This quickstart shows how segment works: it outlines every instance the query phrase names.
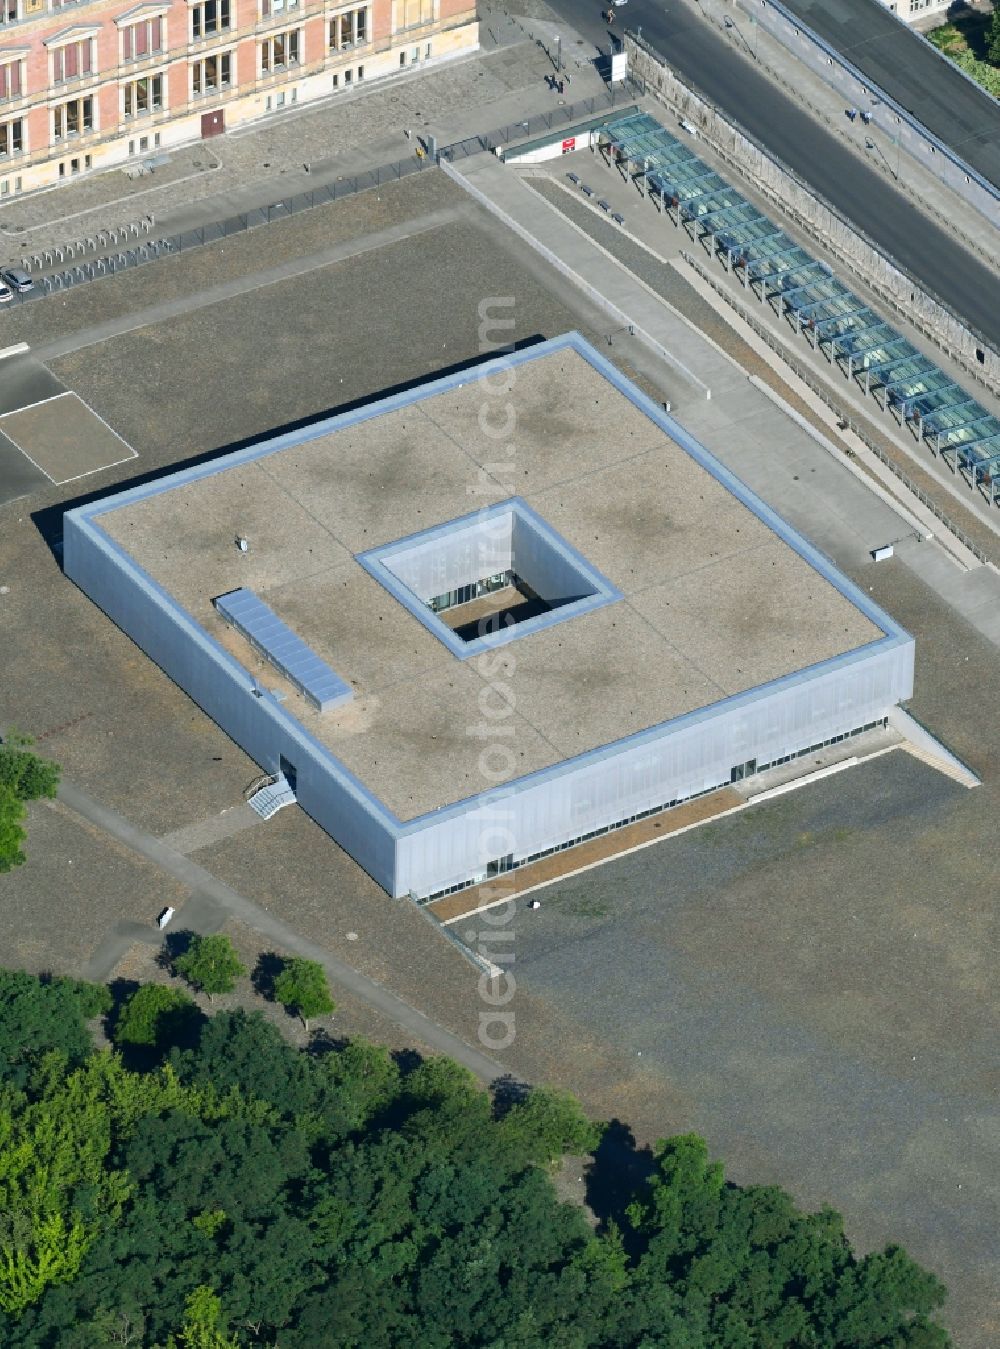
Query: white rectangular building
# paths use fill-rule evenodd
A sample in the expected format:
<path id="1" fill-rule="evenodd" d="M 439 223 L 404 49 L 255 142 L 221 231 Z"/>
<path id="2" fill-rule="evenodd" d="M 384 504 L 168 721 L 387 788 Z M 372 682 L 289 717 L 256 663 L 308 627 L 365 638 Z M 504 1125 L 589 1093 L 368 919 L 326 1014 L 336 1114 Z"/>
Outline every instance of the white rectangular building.
<path id="1" fill-rule="evenodd" d="M 433 896 L 483 879 L 880 722 L 913 691 L 913 639 L 576 333 L 567 335 L 73 510 L 65 517 L 65 572 L 266 771 L 285 774 L 303 808 L 392 895 Z"/>

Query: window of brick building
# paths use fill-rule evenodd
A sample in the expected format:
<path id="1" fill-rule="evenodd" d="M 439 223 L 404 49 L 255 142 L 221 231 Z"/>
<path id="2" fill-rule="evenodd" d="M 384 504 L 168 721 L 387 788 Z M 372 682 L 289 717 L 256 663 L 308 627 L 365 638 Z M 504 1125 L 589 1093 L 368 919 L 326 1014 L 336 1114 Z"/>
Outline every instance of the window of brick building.
<path id="1" fill-rule="evenodd" d="M 24 147 L 23 132 L 23 119 L 19 118 L 0 124 L 0 157 L 7 158 L 22 152 Z"/>
<path id="2" fill-rule="evenodd" d="M 302 38 L 300 29 L 292 29 L 272 36 L 264 40 L 260 45 L 261 70 L 263 74 L 276 73 L 299 64 Z"/>
<path id="3" fill-rule="evenodd" d="M 330 19 L 328 46 L 330 51 L 339 51 L 368 42 L 369 26 L 368 8 L 357 8 L 337 15 Z"/>
<path id="4" fill-rule="evenodd" d="M 8 100 L 20 97 L 23 91 L 22 68 L 22 61 L 12 61 L 0 66 L 0 100 Z"/>
<path id="5" fill-rule="evenodd" d="M 79 135 L 88 133 L 93 130 L 94 124 L 93 114 L 94 108 L 94 99 L 90 96 L 65 101 L 53 109 L 53 140 L 58 141 Z"/>
<path id="6" fill-rule="evenodd" d="M 198 96 L 213 93 L 231 87 L 232 81 L 232 53 L 226 52 L 213 55 L 191 64 L 191 78 L 192 96 Z"/>
<path id="7" fill-rule="evenodd" d="M 123 27 L 121 32 L 122 54 L 123 62 L 139 60 L 149 55 L 161 52 L 164 48 L 164 20 L 162 15 Z"/>
<path id="8" fill-rule="evenodd" d="M 195 40 L 229 30 L 232 26 L 231 0 L 202 0 L 202 3 L 194 4 L 191 10 L 192 36 Z"/>
<path id="9" fill-rule="evenodd" d="M 18 22 L 21 16 L 20 11 L 21 0 L 0 0 L 0 25 L 11 24 Z"/>
<path id="10" fill-rule="evenodd" d="M 127 82 L 123 87 L 123 116 L 127 118 L 147 115 L 161 110 L 163 106 L 163 76 L 158 74 Z"/>
<path id="11" fill-rule="evenodd" d="M 272 18 L 284 13 L 298 8 L 301 0 L 261 0 L 261 15 L 262 19 Z"/>
<path id="12" fill-rule="evenodd" d="M 51 54 L 52 64 L 52 79 L 55 84 L 80 78 L 93 73 L 93 40 L 88 38 L 79 41 L 67 43 L 54 49 Z"/>
<path id="13" fill-rule="evenodd" d="M 434 11 L 434 0 L 393 0 L 392 7 L 392 16 L 393 30 L 397 31 L 420 26 L 432 22 L 435 16 Z"/>

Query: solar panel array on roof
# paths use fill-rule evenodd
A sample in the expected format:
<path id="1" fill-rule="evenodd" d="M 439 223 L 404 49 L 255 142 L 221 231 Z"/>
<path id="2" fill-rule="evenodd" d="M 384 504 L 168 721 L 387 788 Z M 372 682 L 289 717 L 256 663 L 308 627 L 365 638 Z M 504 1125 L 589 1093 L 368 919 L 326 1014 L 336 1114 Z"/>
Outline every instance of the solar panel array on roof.
<path id="1" fill-rule="evenodd" d="M 1000 502 L 1000 421 L 877 314 L 700 158 L 647 113 L 632 112 L 607 124 L 598 135 L 598 144 L 628 176 L 645 185 L 648 194 L 697 238 L 705 241 L 760 299 L 795 321 L 796 331 L 806 333 L 815 348 L 825 350 L 835 364 L 906 422 L 915 422 L 918 437 L 966 477 L 972 487 L 984 487 L 992 503 Z"/>
<path id="2" fill-rule="evenodd" d="M 353 690 L 250 589 L 242 588 L 217 597 L 213 603 L 223 618 L 239 631 L 258 652 L 273 665 L 321 712 L 337 707 L 353 697 Z"/>

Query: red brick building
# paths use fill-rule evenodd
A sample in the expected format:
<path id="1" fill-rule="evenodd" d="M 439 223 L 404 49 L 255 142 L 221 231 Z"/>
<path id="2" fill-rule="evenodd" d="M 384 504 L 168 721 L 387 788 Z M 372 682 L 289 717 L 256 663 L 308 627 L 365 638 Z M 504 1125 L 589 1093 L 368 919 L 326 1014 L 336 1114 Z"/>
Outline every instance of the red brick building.
<path id="1" fill-rule="evenodd" d="M 152 154 L 257 119 L 287 106 L 337 94 L 360 83 L 476 48 L 479 35 L 474 3 L 464 0 L 266 0 L 87 0 L 59 5 L 59 0 L 0 0 L 0 196 L 55 184 L 80 173 Z"/>

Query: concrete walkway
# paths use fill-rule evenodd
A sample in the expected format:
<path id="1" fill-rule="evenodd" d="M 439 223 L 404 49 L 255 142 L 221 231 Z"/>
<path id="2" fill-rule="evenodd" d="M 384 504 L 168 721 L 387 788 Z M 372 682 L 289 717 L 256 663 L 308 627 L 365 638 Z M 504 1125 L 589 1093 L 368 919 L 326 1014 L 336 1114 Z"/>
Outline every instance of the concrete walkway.
<path id="1" fill-rule="evenodd" d="M 683 385 L 686 395 L 707 399 L 711 397 L 710 381 L 705 379 L 703 362 L 692 361 L 688 353 L 691 329 L 650 289 L 539 199 L 514 172 L 494 156 L 484 154 L 457 164 L 442 163 L 443 170 L 481 203 L 620 324 L 632 326 L 653 352 L 667 363 Z"/>
<path id="2" fill-rule="evenodd" d="M 241 895 L 163 841 L 143 831 L 81 789 L 65 781 L 59 787 L 58 798 L 65 807 L 188 887 L 192 896 L 177 915 L 177 924 L 203 933 L 218 930 L 229 916 L 238 920 L 281 949 L 320 963 L 333 983 L 363 1001 L 435 1051 L 457 1060 L 487 1084 L 505 1075 L 504 1068 L 373 980 L 368 978 L 315 943 L 304 938 L 259 905 Z M 108 936 L 90 960 L 89 978 L 105 978 L 134 940 L 156 940 L 155 930 L 129 924 Z"/>

